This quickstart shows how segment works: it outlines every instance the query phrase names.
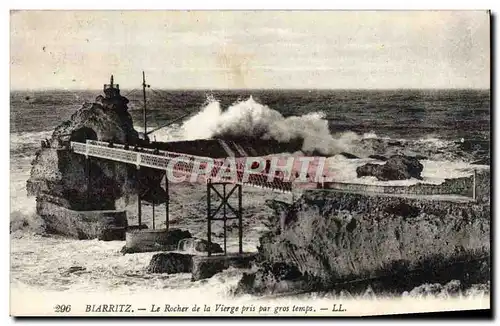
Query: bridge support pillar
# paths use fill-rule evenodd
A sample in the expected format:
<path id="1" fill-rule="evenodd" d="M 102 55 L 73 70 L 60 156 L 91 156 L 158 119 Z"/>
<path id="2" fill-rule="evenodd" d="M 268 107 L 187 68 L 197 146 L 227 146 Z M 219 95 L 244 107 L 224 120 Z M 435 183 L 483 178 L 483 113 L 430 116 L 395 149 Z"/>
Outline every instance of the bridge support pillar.
<path id="1" fill-rule="evenodd" d="M 155 205 L 154 200 L 153 198 L 152 207 L 152 227 L 154 231 L 155 228 Z"/>
<path id="2" fill-rule="evenodd" d="M 166 216 L 165 225 L 167 232 L 169 229 L 169 186 L 168 175 L 168 171 L 165 175 L 165 190 L 166 194 L 165 207 L 165 212 Z"/>
<path id="3" fill-rule="evenodd" d="M 242 213 L 242 185 L 229 183 L 217 183 L 207 182 L 207 238 L 209 245 L 207 249 L 208 256 L 211 256 L 211 249 L 210 247 L 212 235 L 211 229 L 213 221 L 223 221 L 224 247 L 224 254 L 227 255 L 227 220 L 238 219 L 239 254 L 243 252 L 243 236 Z M 214 210 L 212 207 L 212 192 L 214 193 L 219 204 Z M 236 209 L 229 201 L 233 194 L 237 197 Z M 234 187 L 227 193 L 227 186 L 230 185 Z M 222 208 L 222 217 L 217 217 L 217 215 Z M 222 194 L 217 188 L 218 185 L 222 186 Z M 234 216 L 228 216 L 228 209 L 232 214 Z"/>
<path id="4" fill-rule="evenodd" d="M 87 181 L 86 188 L 85 209 L 85 210 L 89 210 L 90 208 L 90 199 L 91 179 L 91 160 L 89 156 L 86 156 L 85 161 L 85 165 L 86 183 Z"/>
<path id="5" fill-rule="evenodd" d="M 137 198 L 138 206 L 137 208 L 138 222 L 139 228 L 142 224 L 142 206 L 141 202 L 140 185 L 139 187 L 140 179 L 140 167 L 138 167 L 136 171 L 137 189 Z"/>

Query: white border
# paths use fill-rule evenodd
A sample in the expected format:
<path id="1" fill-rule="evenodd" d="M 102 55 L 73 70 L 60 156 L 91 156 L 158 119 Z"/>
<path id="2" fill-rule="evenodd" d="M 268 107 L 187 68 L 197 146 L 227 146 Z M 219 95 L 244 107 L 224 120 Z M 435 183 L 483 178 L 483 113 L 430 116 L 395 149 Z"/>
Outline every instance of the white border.
<path id="1" fill-rule="evenodd" d="M 97 0 L 75 1 L 50 0 L 40 1 L 21 1 L 2 1 L 1 22 L 2 34 L 2 56 L 0 62 L 3 62 L 1 76 L 2 84 L 3 103 L 0 121 L 3 133 L 1 138 L 2 153 L 6 154 L 10 150 L 9 135 L 9 68 L 6 63 L 9 62 L 9 9 L 16 9 L 169 9 L 207 9 L 211 10 L 222 9 L 311 9 L 315 10 L 336 9 L 352 10 L 381 9 L 408 9 L 417 10 L 440 9 L 492 9 L 494 13 L 498 13 L 498 1 L 477 0 L 473 1 L 435 1 L 430 0 L 408 1 L 357 1 L 353 0 L 345 1 L 337 1 L 333 4 L 323 0 L 290 0 L 284 1 L 256 0 L 243 2 L 214 0 L 204 1 L 187 0 L 171 2 L 166 5 L 158 1 L 149 0 L 133 1 L 116 1 L 112 4 L 108 1 Z M 3 209 L 4 229 L 2 256 L 3 265 L 2 272 L 2 324 L 9 324 L 14 323 L 13 319 L 8 317 L 9 311 L 9 273 L 7 267 L 9 263 L 9 254 L 8 250 L 10 243 L 7 233 L 9 229 L 9 200 L 7 195 L 9 191 L 9 182 L 2 181 L 3 188 L 0 205 Z M 6 158 L 1 161 L 3 174 L 9 176 L 9 162 Z M 110 322 L 89 320 L 79 323 L 93 325 L 104 325 Z M 252 321 L 261 325 L 274 323 L 277 321 L 265 320 Z M 161 322 L 172 324 L 191 322 L 185 321 L 162 320 Z M 499 142 L 496 138 L 494 152 L 498 152 Z M 492 94 L 497 95 L 497 86 L 493 84 Z M 494 233 L 497 233 L 499 222 L 496 220 Z M 496 192 L 494 202 L 499 202 Z M 499 241 L 497 240 L 494 252 L 498 251 L 497 245 Z M 26 324 L 31 324 L 36 321 L 25 321 Z M 125 320 L 114 320 L 122 324 Z M 336 323 L 344 323 L 345 321 L 332 321 Z M 499 184 L 496 177 L 494 183 Z M 434 324 L 426 321 L 427 325 Z M 498 39 L 496 33 L 493 38 Z M 301 323 L 307 321 L 301 319 Z M 62 324 L 70 323 L 67 321 Z"/>

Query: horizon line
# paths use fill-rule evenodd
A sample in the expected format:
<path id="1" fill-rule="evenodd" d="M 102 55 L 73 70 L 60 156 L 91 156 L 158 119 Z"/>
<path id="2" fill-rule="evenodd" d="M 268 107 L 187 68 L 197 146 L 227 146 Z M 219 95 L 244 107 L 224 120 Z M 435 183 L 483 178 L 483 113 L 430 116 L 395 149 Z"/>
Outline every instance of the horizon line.
<path id="1" fill-rule="evenodd" d="M 487 88 L 479 87 L 453 87 L 431 88 L 408 87 L 388 88 L 292 88 L 294 87 L 288 88 L 212 88 L 208 87 L 206 88 L 195 87 L 191 88 L 156 88 L 157 90 L 170 91 L 319 91 L 390 91 L 413 90 L 435 91 L 442 90 L 472 90 L 491 91 L 491 87 Z M 18 92 L 23 91 L 25 92 L 48 91 L 102 91 L 102 88 L 11 88 L 9 92 Z M 126 91 L 141 90 L 141 88 L 121 88 L 120 91 Z"/>

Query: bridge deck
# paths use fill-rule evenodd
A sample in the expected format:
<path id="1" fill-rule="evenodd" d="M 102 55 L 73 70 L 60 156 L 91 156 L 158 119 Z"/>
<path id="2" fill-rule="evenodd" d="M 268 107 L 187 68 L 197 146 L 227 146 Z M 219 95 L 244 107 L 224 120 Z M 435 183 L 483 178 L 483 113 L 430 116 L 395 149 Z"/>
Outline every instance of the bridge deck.
<path id="1" fill-rule="evenodd" d="M 223 166 L 225 159 L 207 157 L 148 148 L 128 149 L 123 144 L 114 144 L 111 148 L 110 143 L 99 141 L 87 140 L 87 143 L 71 142 L 71 148 L 76 153 L 135 165 L 139 167 L 147 167 L 170 172 L 177 176 L 182 175 L 191 178 L 192 173 L 196 174 L 200 164 L 208 162 L 214 165 L 206 176 L 212 182 L 225 182 L 267 189 L 278 192 L 291 193 L 293 181 L 285 181 L 279 176 L 270 177 L 269 173 L 261 172 L 245 171 L 244 162 L 239 158 L 235 158 L 236 168 L 236 173 L 230 174 L 232 178 L 222 178 L 218 175 Z M 430 195 L 406 193 L 402 194 L 391 194 L 378 191 L 370 191 L 371 187 L 366 187 L 367 189 L 360 190 L 344 189 L 321 189 L 323 190 L 370 195 L 377 195 L 457 202 L 472 202 L 474 198 L 446 193 Z M 316 189 L 317 182 L 310 181 L 305 183 L 295 184 L 295 190 L 300 192 L 309 189 Z M 337 185 L 345 185 L 343 182 Z M 361 186 L 361 184 L 353 184 Z"/>
<path id="2" fill-rule="evenodd" d="M 245 171 L 244 166 L 240 163 L 236 162 L 236 172 L 226 174 L 237 177 L 235 178 L 219 176 L 221 168 L 226 160 L 180 153 L 150 149 L 151 148 L 126 149 L 125 145 L 119 144 L 111 144 L 106 142 L 87 140 L 87 143 L 71 142 L 71 149 L 78 154 L 121 162 L 129 164 L 133 164 L 139 167 L 146 167 L 171 172 L 178 176 L 182 175 L 190 178 L 197 170 L 201 164 L 213 164 L 209 177 L 210 181 L 225 182 L 246 185 L 274 190 L 281 192 L 292 192 L 292 184 L 283 180 L 276 176 L 269 178 L 269 173 L 261 173 Z"/>

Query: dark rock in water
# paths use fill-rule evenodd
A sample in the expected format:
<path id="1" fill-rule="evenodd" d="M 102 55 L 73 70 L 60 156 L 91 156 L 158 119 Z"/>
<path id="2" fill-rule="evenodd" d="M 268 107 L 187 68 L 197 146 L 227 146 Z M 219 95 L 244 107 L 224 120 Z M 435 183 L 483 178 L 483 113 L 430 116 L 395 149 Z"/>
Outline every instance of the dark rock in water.
<path id="1" fill-rule="evenodd" d="M 396 155 L 389 158 L 385 164 L 381 165 L 368 163 L 356 169 L 357 177 L 370 176 L 374 176 L 379 180 L 383 181 L 394 180 L 403 180 L 413 178 L 422 179 L 421 174 L 423 166 L 418 160 L 412 157 Z"/>
<path id="2" fill-rule="evenodd" d="M 459 144 L 459 149 L 460 149 L 467 152 L 477 151 L 481 151 L 481 150 L 485 151 L 489 151 L 490 149 L 490 141 L 488 140 L 472 139 L 467 139 L 469 140 L 465 140 L 462 142 L 455 142 L 458 146 Z"/>
<path id="3" fill-rule="evenodd" d="M 490 158 L 483 158 L 485 159 L 481 159 L 473 162 L 470 164 L 481 165 L 490 165 L 491 163 Z"/>
<path id="4" fill-rule="evenodd" d="M 314 151 L 306 151 L 305 154 L 311 156 L 316 156 L 320 157 L 323 156 L 327 156 L 326 154 L 321 151 L 320 151 L 316 149 L 312 150 Z"/>
<path id="5" fill-rule="evenodd" d="M 390 146 L 401 146 L 403 145 L 402 142 L 398 141 L 393 141 L 386 143 Z"/>
<path id="6" fill-rule="evenodd" d="M 287 142 L 282 143 L 272 139 L 261 139 L 255 135 L 244 137 L 233 137 L 226 135 L 219 135 L 215 139 L 203 139 L 163 142 L 153 143 L 153 146 L 161 150 L 185 153 L 200 156 L 209 156 L 213 158 L 225 158 L 229 156 L 241 157 L 256 156 L 265 156 L 278 153 L 293 153 L 301 150 L 303 145 L 303 139 L 293 139 Z M 324 154 L 319 154 L 319 156 L 324 156 Z"/>
<path id="7" fill-rule="evenodd" d="M 72 273 L 84 271 L 87 269 L 81 266 L 73 266 L 71 267 L 67 270 L 68 273 Z"/>
<path id="8" fill-rule="evenodd" d="M 104 229 L 98 239 L 102 241 L 123 241 L 125 240 L 126 228 L 124 227 L 109 227 L 111 228 Z"/>
<path id="9" fill-rule="evenodd" d="M 357 177 L 370 176 L 377 176 L 382 174 L 381 170 L 383 166 L 383 165 L 368 163 L 364 165 L 356 168 Z"/>
<path id="10" fill-rule="evenodd" d="M 314 151 L 306 152 L 307 155 L 314 156 L 329 156 L 331 155 L 327 152 L 324 152 L 317 149 L 312 150 Z M 359 157 L 353 154 L 346 152 L 341 152 L 339 154 L 349 159 L 355 159 L 359 158 Z"/>
<path id="11" fill-rule="evenodd" d="M 146 224 L 142 224 L 140 225 L 130 225 L 127 227 L 127 231 L 140 230 L 144 229 L 148 229 L 148 226 Z"/>
<path id="12" fill-rule="evenodd" d="M 245 273 L 239 282 L 234 293 L 266 294 L 275 294 L 289 292 L 301 292 L 305 290 L 312 290 L 317 287 L 317 284 L 301 273 L 296 266 L 281 262 L 273 263 L 271 264 L 266 262 L 261 265 L 257 271 L 253 273 Z"/>
<path id="13" fill-rule="evenodd" d="M 72 210 L 65 207 L 58 202 L 54 202 L 55 198 L 47 196 L 42 196 L 43 200 L 37 200 L 36 205 L 37 212 L 43 219 L 45 232 L 52 234 L 56 234 L 72 238 L 81 239 L 79 240 L 107 237 L 104 233 L 107 229 L 122 228 L 126 228 L 127 224 L 127 218 L 126 211 L 108 210 L 92 210 L 84 211 Z"/>
<path id="14" fill-rule="evenodd" d="M 427 160 L 428 158 L 428 157 L 421 155 L 416 155 L 412 157 L 418 160 Z"/>
<path id="15" fill-rule="evenodd" d="M 339 154 L 349 159 L 358 159 L 359 157 L 355 155 L 345 152 L 342 152 Z"/>
<path id="16" fill-rule="evenodd" d="M 367 157 L 374 159 L 383 161 L 387 161 L 387 158 L 385 156 L 381 155 L 373 154 L 375 155 L 370 155 Z"/>
<path id="17" fill-rule="evenodd" d="M 128 226 L 128 222 L 125 211 L 122 212 L 116 212 L 115 214 L 103 215 L 100 220 L 101 228 L 101 233 L 98 238 L 99 240 L 106 241 L 125 241 L 125 234 Z"/>
<path id="18" fill-rule="evenodd" d="M 193 267 L 192 272 L 192 281 L 196 281 L 209 278 L 218 273 L 219 273 L 228 268 L 227 263 L 223 260 L 202 260 L 196 262 Z"/>
<path id="19" fill-rule="evenodd" d="M 149 252 L 154 251 L 166 251 L 177 250 L 182 239 L 191 238 L 190 231 L 174 228 L 169 230 L 161 229 L 150 229 L 128 230 L 126 234 L 126 246 L 120 251 L 125 254 L 128 253 Z"/>
<path id="20" fill-rule="evenodd" d="M 252 262 L 254 262 L 256 258 L 256 253 L 242 253 L 244 254 L 234 255 L 231 254 L 227 255 L 214 255 L 209 257 L 205 256 L 193 256 L 192 281 L 196 281 L 212 277 L 214 275 L 230 267 L 239 268 L 243 268 L 247 269 L 251 267 Z"/>
<path id="21" fill-rule="evenodd" d="M 208 252 L 208 248 L 210 248 L 210 252 L 213 253 L 221 253 L 223 252 L 222 248 L 219 244 L 215 243 L 210 243 L 206 240 L 205 239 L 193 238 L 186 238 L 179 241 L 179 250 L 194 250 L 198 252 Z"/>
<path id="22" fill-rule="evenodd" d="M 245 293 L 265 293 L 331 290 L 357 293 L 355 284 L 362 284 L 361 289 L 366 289 L 366 280 L 377 291 L 410 291 L 419 285 L 436 283 L 445 284 L 453 280 L 459 280 L 464 284 L 475 284 L 484 282 L 490 278 L 490 207 L 489 202 L 480 201 L 471 203 L 431 200 L 409 197 L 383 196 L 320 190 L 308 190 L 291 205 L 275 205 L 279 209 L 270 220 L 277 224 L 281 215 L 294 215 L 287 219 L 283 228 L 274 227 L 259 238 L 259 259 L 257 263 L 257 272 L 245 275 L 238 284 L 238 291 Z M 457 284 L 449 283 L 447 293 L 456 291 Z"/>
<path id="23" fill-rule="evenodd" d="M 85 159 L 85 155 L 75 154 L 70 147 L 70 142 L 85 142 L 89 140 L 94 140 L 133 145 L 143 144 L 137 132 L 134 128 L 132 118 L 128 111 L 127 99 L 119 95 L 119 90 L 114 87 L 112 94 L 108 92 L 107 97 L 99 96 L 95 103 L 86 103 L 67 120 L 56 127 L 50 139 L 42 142 L 43 146 L 36 152 L 27 186 L 28 195 L 37 197 L 37 212 L 44 220 L 49 216 L 53 217 L 57 215 L 47 211 L 41 212 L 38 207 L 48 207 L 43 202 L 49 202 L 68 209 L 78 211 L 115 210 L 115 202 L 119 199 L 127 200 L 139 192 L 144 194 L 143 199 L 147 201 L 162 202 L 166 196 L 160 185 L 165 172 L 147 168 L 141 168 L 139 173 L 134 165 L 95 158 Z M 57 225 L 63 226 L 69 223 L 62 219 L 53 224 L 52 232 L 64 234 Z M 80 238 L 90 238 L 95 237 L 88 234 L 82 234 Z"/>
<path id="24" fill-rule="evenodd" d="M 63 276 L 68 277 L 71 275 L 80 275 L 88 272 L 85 267 L 79 266 L 72 266 L 66 270 L 62 271 L 61 274 Z"/>
<path id="25" fill-rule="evenodd" d="M 179 242 L 183 239 L 190 238 L 192 237 L 191 233 L 187 230 L 185 230 L 174 228 L 176 229 L 169 229 L 168 234 L 166 240 L 162 244 L 169 246 L 177 246 Z"/>
<path id="26" fill-rule="evenodd" d="M 192 255 L 187 254 L 183 254 L 168 252 L 170 253 L 160 253 L 153 256 L 147 269 L 147 273 L 165 273 L 169 274 L 180 273 L 187 273 L 191 272 L 192 268 Z"/>

